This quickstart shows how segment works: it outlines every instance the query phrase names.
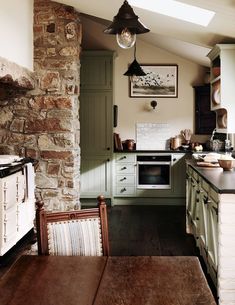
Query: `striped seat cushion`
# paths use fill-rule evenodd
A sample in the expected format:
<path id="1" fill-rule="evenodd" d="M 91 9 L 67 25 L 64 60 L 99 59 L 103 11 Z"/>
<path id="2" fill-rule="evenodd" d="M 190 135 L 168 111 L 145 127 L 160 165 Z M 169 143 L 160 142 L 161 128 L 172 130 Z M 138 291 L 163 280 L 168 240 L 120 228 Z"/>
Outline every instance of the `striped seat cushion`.
<path id="1" fill-rule="evenodd" d="M 77 256 L 75 255 L 84 256 L 102 256 L 102 244 L 101 233 L 100 218 L 92 218 L 90 219 L 74 220 L 64 221 L 60 222 L 48 223 L 48 240 L 49 254 L 54 255 Z"/>

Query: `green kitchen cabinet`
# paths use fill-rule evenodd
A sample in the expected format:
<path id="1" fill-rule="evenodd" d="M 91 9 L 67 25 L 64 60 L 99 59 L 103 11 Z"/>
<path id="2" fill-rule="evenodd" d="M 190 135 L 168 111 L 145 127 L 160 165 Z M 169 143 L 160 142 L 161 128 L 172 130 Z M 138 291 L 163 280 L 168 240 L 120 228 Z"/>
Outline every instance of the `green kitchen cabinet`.
<path id="1" fill-rule="evenodd" d="M 113 85 L 113 60 L 114 52 L 110 51 L 83 51 L 81 59 L 81 78 L 80 82 L 81 90 L 108 90 L 112 91 Z"/>
<path id="2" fill-rule="evenodd" d="M 106 197 L 110 197 L 111 179 L 111 160 L 106 156 L 91 156 L 82 158 L 81 169 L 81 173 L 82 177 L 81 182 L 82 198 L 96 198 L 98 194 L 102 194 Z"/>
<path id="3" fill-rule="evenodd" d="M 113 64 L 114 52 L 108 51 L 83 51 L 81 58 L 81 80 L 80 103 L 80 136 L 81 158 L 81 198 L 95 198 L 100 194 L 110 198 L 111 194 L 112 174 L 110 162 L 112 158 L 113 144 L 113 85 L 112 81 L 113 77 Z"/>
<path id="4" fill-rule="evenodd" d="M 80 111 L 81 133 L 80 139 L 81 147 L 81 151 L 83 156 L 88 155 L 110 155 L 112 148 L 113 144 L 112 131 L 112 111 L 113 107 L 112 98 L 112 92 L 106 91 L 98 91 L 94 92 L 86 91 L 81 93 L 81 107 Z"/>

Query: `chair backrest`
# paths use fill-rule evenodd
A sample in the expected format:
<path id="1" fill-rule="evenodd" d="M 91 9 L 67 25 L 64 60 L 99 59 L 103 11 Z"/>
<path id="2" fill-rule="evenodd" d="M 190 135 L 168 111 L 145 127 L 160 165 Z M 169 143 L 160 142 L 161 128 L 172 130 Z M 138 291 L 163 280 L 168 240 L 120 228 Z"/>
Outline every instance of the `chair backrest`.
<path id="1" fill-rule="evenodd" d="M 109 253 L 108 226 L 107 217 L 107 212 L 105 200 L 103 196 L 98 196 L 98 208 L 93 208 L 59 212 L 48 212 L 44 210 L 42 201 L 37 201 L 36 220 L 38 247 L 38 255 L 68 255 L 99 256 L 103 255 L 108 257 Z"/>

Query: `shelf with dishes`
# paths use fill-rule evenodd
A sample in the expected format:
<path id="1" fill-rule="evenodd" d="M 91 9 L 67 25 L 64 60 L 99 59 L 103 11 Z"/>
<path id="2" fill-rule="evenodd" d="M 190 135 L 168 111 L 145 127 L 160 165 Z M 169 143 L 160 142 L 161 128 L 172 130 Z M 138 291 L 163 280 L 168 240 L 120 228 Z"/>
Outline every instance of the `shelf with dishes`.
<path id="1" fill-rule="evenodd" d="M 218 80 L 217 80 L 211 84 L 211 109 L 214 110 L 215 110 L 221 107 L 221 83 L 219 78 Z"/>
<path id="2" fill-rule="evenodd" d="M 226 129 L 227 127 L 227 110 L 223 108 L 216 110 L 217 122 L 217 128 L 220 129 Z"/>
<path id="3" fill-rule="evenodd" d="M 235 72 L 235 60 L 234 62 L 235 54 L 235 44 L 217 44 L 210 52 L 208 56 L 211 62 L 210 74 L 211 80 L 210 79 L 211 97 L 211 110 L 216 112 L 217 123 L 217 127 L 221 132 L 226 133 L 235 133 L 235 119 L 234 121 L 235 113 L 234 94 Z"/>

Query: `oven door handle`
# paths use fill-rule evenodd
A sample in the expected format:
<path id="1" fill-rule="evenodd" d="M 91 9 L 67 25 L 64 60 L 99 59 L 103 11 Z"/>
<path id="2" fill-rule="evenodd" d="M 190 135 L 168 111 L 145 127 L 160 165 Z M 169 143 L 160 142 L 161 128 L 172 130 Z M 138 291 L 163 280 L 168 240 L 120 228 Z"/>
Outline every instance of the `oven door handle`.
<path id="1" fill-rule="evenodd" d="M 140 165 L 170 165 L 171 163 L 171 161 L 161 161 L 147 162 L 144 161 L 142 162 L 143 161 L 139 162 L 138 160 L 137 164 Z"/>

